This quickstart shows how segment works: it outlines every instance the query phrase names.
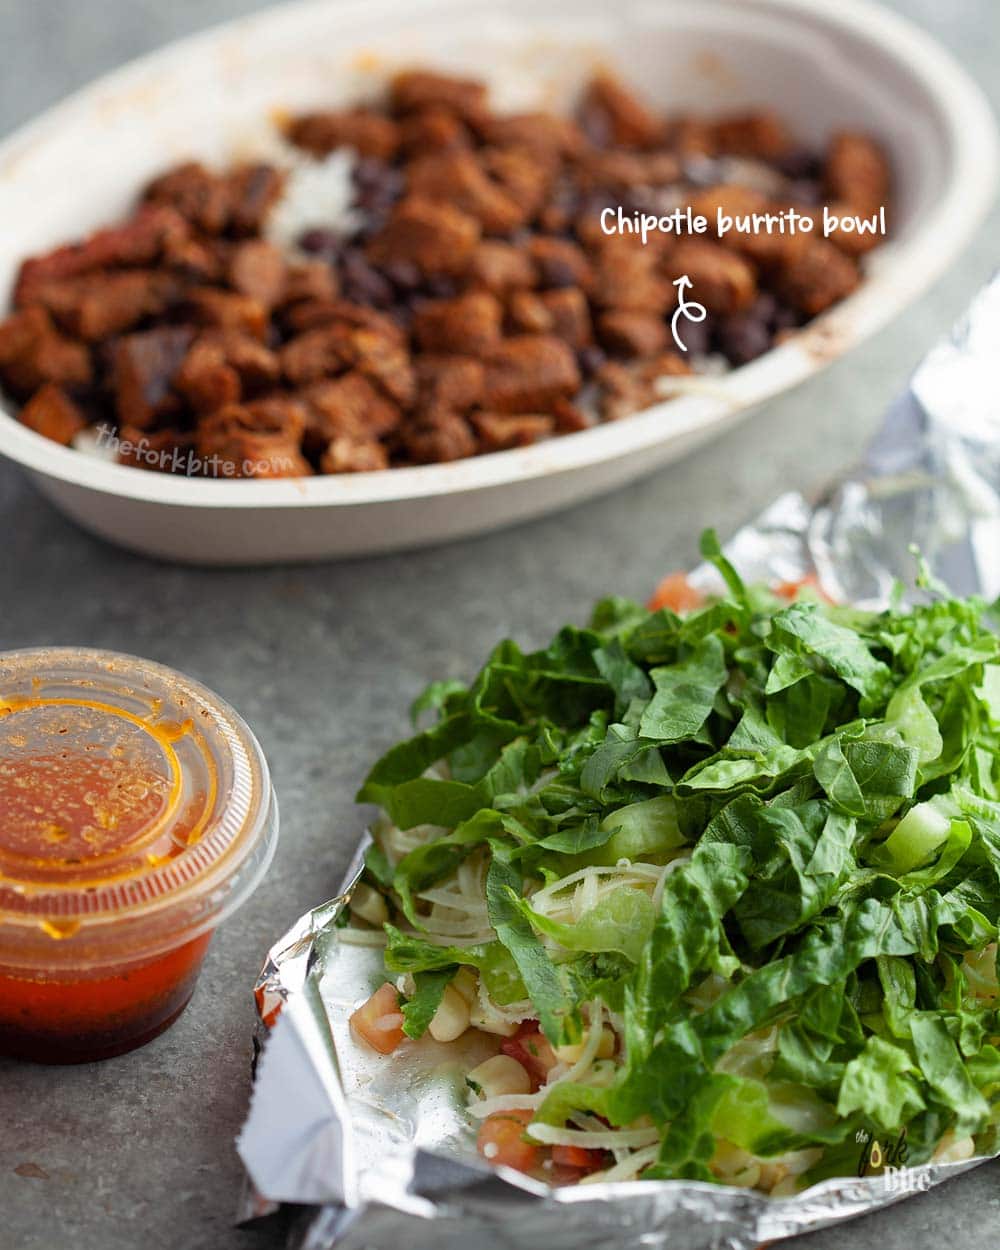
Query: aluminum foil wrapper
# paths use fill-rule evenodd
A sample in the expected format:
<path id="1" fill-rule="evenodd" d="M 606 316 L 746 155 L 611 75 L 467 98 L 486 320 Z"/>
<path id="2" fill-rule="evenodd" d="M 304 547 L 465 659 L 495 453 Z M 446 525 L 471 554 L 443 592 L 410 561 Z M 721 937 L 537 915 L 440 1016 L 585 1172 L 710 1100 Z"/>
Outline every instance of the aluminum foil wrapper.
<path id="1" fill-rule="evenodd" d="M 479 1160 L 465 1115 L 464 1073 L 493 1048 L 463 1039 L 461 1054 L 428 1038 L 392 1056 L 381 1057 L 354 1043 L 348 1028 L 349 1013 L 369 994 L 381 971 L 381 950 L 343 942 L 338 924 L 362 864 L 362 843 L 339 897 L 303 917 L 272 949 L 255 989 L 264 1043 L 249 1114 L 237 1145 L 250 1180 L 245 1218 L 291 1202 L 304 1208 L 289 1244 L 302 1250 L 454 1250 L 506 1248 L 588 1250 L 592 1247 L 748 1250 L 762 1242 L 823 1227 L 883 1207 L 986 1160 L 907 1169 L 904 1188 L 891 1189 L 883 1176 L 828 1180 L 792 1198 L 774 1199 L 754 1191 L 685 1181 L 648 1181 L 555 1188 Z M 726 551 L 747 580 L 791 581 L 811 574 L 834 600 L 876 607 L 885 603 L 897 580 L 913 585 L 914 547 L 956 592 L 993 598 L 1000 593 L 1000 408 L 996 401 L 996 354 L 1000 339 L 1000 275 L 983 290 L 950 338 L 932 350 L 887 418 L 859 468 L 815 504 L 789 493 L 734 536 Z M 708 589 L 715 571 L 703 566 L 691 576 Z"/>

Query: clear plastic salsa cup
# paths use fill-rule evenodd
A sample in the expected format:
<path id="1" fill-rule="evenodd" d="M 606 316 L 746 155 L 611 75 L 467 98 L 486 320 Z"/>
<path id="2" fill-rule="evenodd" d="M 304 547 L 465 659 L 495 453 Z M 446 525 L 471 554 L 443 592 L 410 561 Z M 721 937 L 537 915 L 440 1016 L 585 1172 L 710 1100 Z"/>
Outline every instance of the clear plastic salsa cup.
<path id="1" fill-rule="evenodd" d="M 232 709 L 203 685 L 158 664 L 110 652 L 72 648 L 50 648 L 0 653 L 0 1054 L 55 1064 L 108 1058 L 142 1045 L 173 1024 L 191 997 L 213 930 L 254 891 L 270 863 L 278 832 L 277 808 L 266 762 L 252 731 Z"/>

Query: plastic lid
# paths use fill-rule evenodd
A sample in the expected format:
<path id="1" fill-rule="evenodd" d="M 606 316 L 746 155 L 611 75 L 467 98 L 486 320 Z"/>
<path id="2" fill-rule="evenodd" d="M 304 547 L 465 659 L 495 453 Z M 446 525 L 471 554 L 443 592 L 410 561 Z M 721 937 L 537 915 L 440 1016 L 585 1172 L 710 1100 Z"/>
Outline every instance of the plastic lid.
<path id="1" fill-rule="evenodd" d="M 266 763 L 254 736 L 239 715 L 205 687 L 161 665 L 114 653 L 72 647 L 0 653 L 0 966 L 101 965 L 169 949 L 215 926 L 254 889 L 270 862 L 277 831 L 277 812 Z"/>

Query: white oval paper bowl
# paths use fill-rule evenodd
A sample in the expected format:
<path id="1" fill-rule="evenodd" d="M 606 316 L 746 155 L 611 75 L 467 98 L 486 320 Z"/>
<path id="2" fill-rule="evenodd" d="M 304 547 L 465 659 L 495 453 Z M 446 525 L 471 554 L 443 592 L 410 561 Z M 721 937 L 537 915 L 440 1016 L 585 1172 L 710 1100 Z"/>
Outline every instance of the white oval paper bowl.
<path id="1" fill-rule="evenodd" d="M 180 42 L 112 74 L 51 111 L 0 147 L 0 290 L 9 290 L 21 260 L 122 215 L 143 183 L 172 162 L 193 156 L 213 163 L 266 151 L 276 111 L 331 105 L 373 94 L 394 67 L 420 63 L 485 77 L 499 107 L 564 106 L 595 63 L 610 64 L 663 108 L 709 113 L 769 104 L 793 121 L 802 140 L 819 144 L 835 127 L 875 131 L 891 153 L 897 183 L 890 240 L 870 257 L 866 280 L 856 293 L 784 345 L 706 388 L 621 421 L 526 448 L 448 464 L 361 474 L 260 482 L 190 479 L 110 464 L 51 443 L 0 411 L 0 452 L 26 466 L 44 494 L 81 525 L 117 543 L 168 559 L 217 564 L 311 560 L 420 545 L 471 534 L 542 514 L 607 490 L 672 461 L 766 400 L 818 371 L 900 312 L 944 270 L 981 220 L 991 201 L 997 165 L 996 126 L 982 95 L 957 64 L 927 36 L 883 9 L 854 0 L 624 0 L 612 7 L 603 0 L 311 0 L 281 7 Z"/>

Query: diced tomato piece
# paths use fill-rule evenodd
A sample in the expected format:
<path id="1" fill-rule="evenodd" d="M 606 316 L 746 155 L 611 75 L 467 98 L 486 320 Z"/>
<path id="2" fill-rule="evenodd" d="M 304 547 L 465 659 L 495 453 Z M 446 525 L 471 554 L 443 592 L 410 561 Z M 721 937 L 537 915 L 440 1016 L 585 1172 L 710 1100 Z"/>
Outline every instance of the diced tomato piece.
<path id="1" fill-rule="evenodd" d="M 503 1040 L 501 1044 L 501 1051 L 523 1065 L 532 1079 L 533 1089 L 537 1089 L 545 1080 L 551 1068 L 555 1066 L 557 1058 L 549 1042 L 535 1026 L 530 1030 Z"/>
<path id="2" fill-rule="evenodd" d="M 587 1174 L 600 1170 L 604 1165 L 607 1154 L 604 1150 L 596 1149 L 590 1149 L 574 1145 L 554 1145 L 552 1149 L 552 1161 L 556 1166 L 575 1169 Z"/>
<path id="3" fill-rule="evenodd" d="M 403 1024 L 405 1020 L 400 1009 L 398 993 L 392 984 L 385 983 L 360 1007 L 350 1016 L 350 1025 L 358 1036 L 382 1054 L 390 1054 L 404 1039 Z"/>
<path id="4" fill-rule="evenodd" d="M 703 605 L 705 600 L 701 592 L 691 585 L 685 573 L 675 572 L 665 577 L 658 585 L 648 604 L 649 610 L 654 611 L 665 608 L 679 614 L 695 610 Z"/>
<path id="5" fill-rule="evenodd" d="M 525 1137 L 525 1130 L 534 1115 L 529 1109 L 497 1112 L 485 1118 L 480 1126 L 477 1142 L 479 1152 L 490 1163 L 510 1167 L 522 1172 L 529 1172 L 537 1168 L 540 1160 L 541 1148 Z"/>
<path id="6" fill-rule="evenodd" d="M 825 592 L 815 574 L 809 574 L 799 580 L 780 582 L 772 587 L 774 594 L 780 598 L 793 602 L 803 588 L 809 588 L 813 590 L 826 602 L 831 604 L 834 602 Z"/>

